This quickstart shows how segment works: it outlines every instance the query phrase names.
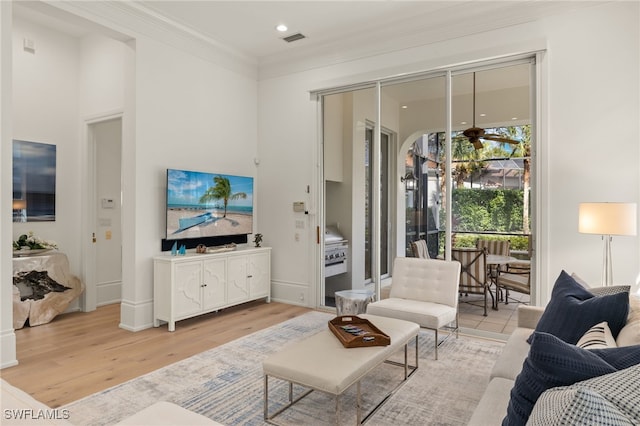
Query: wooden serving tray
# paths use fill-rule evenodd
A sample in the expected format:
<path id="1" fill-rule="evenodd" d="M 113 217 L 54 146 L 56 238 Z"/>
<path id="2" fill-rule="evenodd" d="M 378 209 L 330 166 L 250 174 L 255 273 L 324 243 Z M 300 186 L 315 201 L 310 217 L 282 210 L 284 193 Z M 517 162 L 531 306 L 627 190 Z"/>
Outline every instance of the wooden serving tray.
<path id="1" fill-rule="evenodd" d="M 390 337 L 380 330 L 368 320 L 352 315 L 346 315 L 344 316 L 338 316 L 328 322 L 329 328 L 342 344 L 346 348 L 378 346 L 386 346 L 390 344 Z"/>

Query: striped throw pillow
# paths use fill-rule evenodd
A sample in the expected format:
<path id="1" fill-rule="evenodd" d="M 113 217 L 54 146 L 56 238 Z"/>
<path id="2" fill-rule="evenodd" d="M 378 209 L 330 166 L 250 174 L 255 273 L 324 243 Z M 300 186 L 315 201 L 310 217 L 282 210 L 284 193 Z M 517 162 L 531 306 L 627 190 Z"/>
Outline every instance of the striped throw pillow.
<path id="1" fill-rule="evenodd" d="M 616 343 L 606 321 L 595 325 L 588 330 L 579 340 L 575 345 L 584 349 L 604 349 L 613 347 L 617 347 Z"/>

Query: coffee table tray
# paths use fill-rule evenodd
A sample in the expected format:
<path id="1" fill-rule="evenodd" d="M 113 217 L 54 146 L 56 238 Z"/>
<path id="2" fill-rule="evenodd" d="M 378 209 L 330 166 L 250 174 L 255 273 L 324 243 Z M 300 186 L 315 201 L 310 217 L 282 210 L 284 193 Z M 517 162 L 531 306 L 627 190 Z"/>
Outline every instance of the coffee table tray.
<path id="1" fill-rule="evenodd" d="M 343 316 L 338 316 L 328 322 L 328 326 L 331 331 L 335 335 L 345 348 L 367 347 L 374 346 L 386 346 L 390 344 L 390 337 L 379 329 L 368 320 L 352 315 L 345 315 Z"/>

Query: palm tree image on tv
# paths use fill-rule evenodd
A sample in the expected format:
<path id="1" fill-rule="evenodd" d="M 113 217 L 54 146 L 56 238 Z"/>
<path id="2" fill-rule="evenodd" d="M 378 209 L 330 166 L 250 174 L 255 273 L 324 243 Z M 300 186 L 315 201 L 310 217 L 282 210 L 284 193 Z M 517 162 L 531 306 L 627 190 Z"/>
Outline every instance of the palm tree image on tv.
<path id="1" fill-rule="evenodd" d="M 209 201 L 222 199 L 224 203 L 224 211 L 223 218 L 227 218 L 227 208 L 229 200 L 246 199 L 248 195 L 244 192 L 232 193 L 231 183 L 228 178 L 220 176 L 215 176 L 213 179 L 215 183 L 215 186 L 209 187 L 205 193 L 201 196 L 200 201 L 201 204 L 205 204 Z"/>
<path id="2" fill-rule="evenodd" d="M 253 177 L 238 176 L 168 169 L 167 174 L 167 239 L 196 238 L 214 236 L 248 234 L 252 233 L 253 217 Z"/>

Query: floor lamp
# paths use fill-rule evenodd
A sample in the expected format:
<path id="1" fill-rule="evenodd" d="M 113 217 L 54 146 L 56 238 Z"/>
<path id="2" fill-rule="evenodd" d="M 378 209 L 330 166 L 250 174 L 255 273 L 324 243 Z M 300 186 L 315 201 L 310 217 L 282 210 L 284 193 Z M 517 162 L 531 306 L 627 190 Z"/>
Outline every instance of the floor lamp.
<path id="1" fill-rule="evenodd" d="M 637 207 L 636 203 L 619 203 L 602 202 L 598 203 L 581 203 L 579 206 L 579 232 L 589 234 L 601 234 L 604 242 L 603 257 L 602 286 L 608 286 L 613 283 L 612 272 L 611 247 L 612 235 L 618 235 L 635 236 L 637 233 Z"/>

